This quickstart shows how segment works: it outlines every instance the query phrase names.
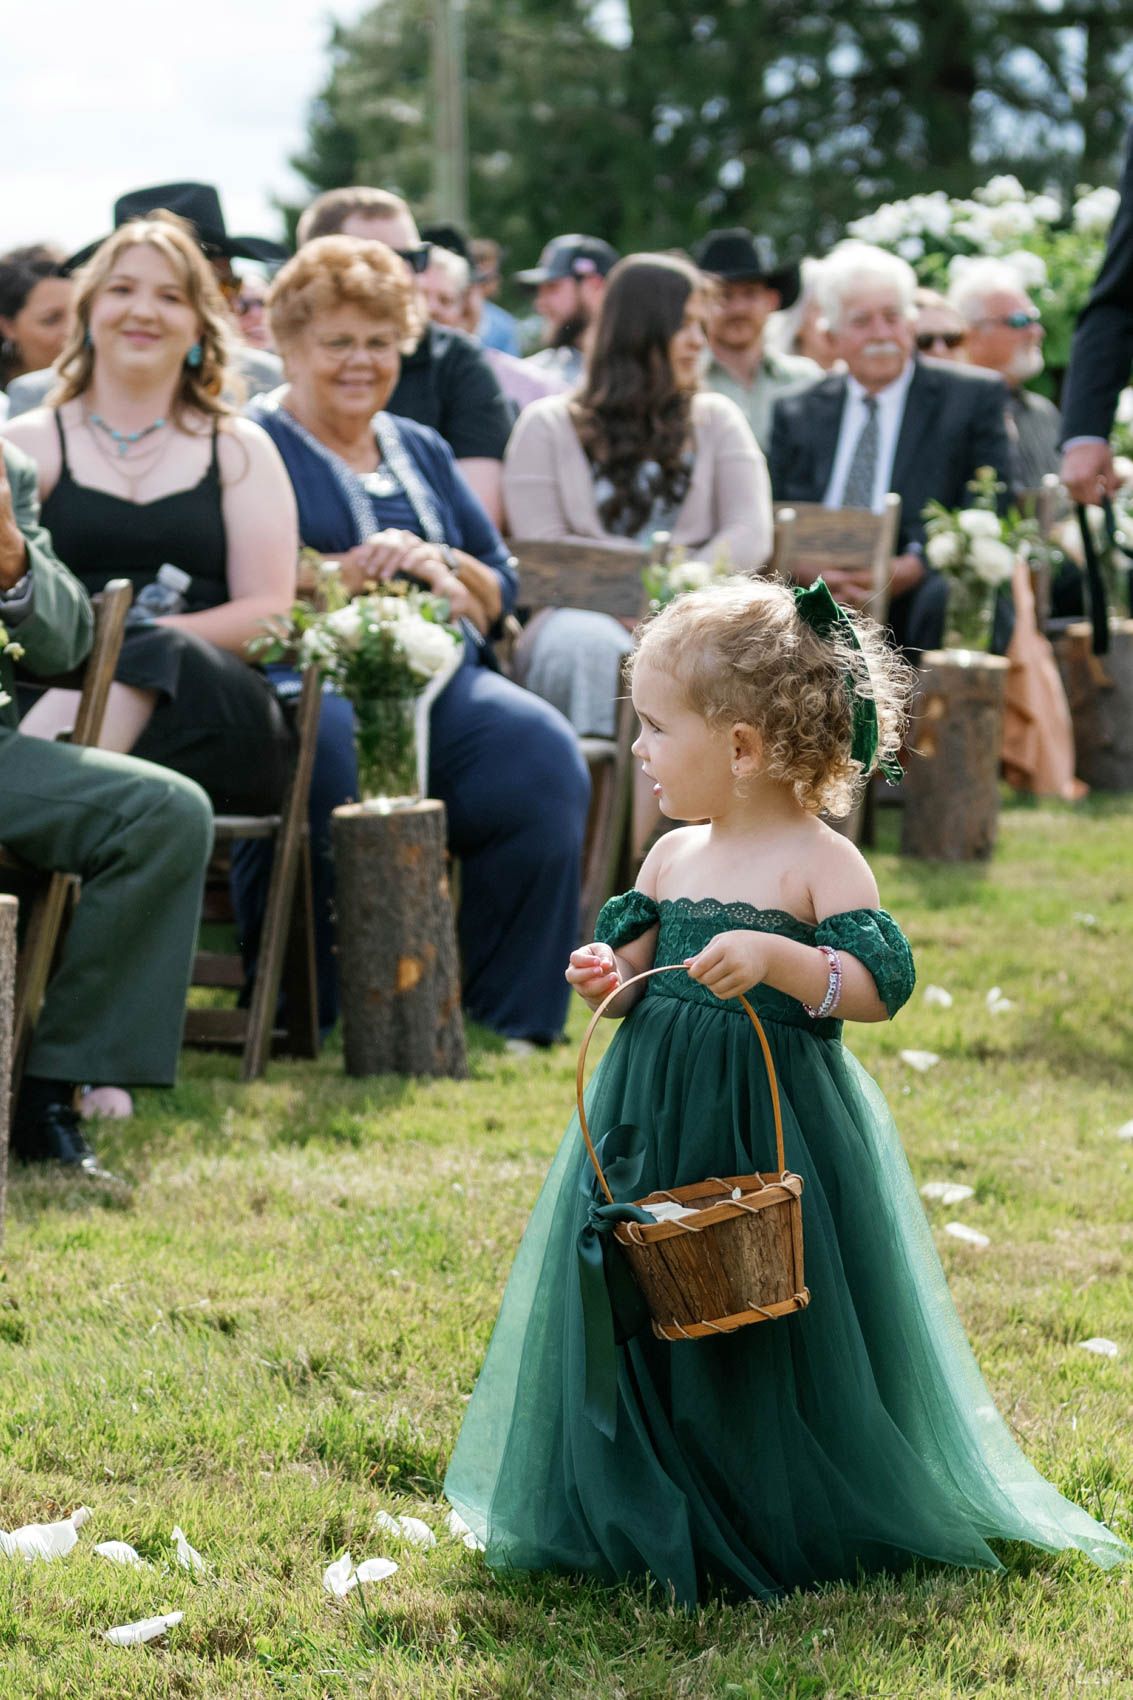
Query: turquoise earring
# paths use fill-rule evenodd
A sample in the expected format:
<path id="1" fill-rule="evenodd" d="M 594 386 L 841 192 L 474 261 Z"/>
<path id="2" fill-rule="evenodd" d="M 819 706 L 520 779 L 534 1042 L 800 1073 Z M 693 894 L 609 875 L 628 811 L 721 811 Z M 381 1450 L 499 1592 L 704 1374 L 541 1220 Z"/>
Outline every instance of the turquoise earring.
<path id="1" fill-rule="evenodd" d="M 185 364 L 191 368 L 200 368 L 203 358 L 203 351 L 199 341 L 193 344 L 189 349 L 185 358 Z"/>
<path id="2" fill-rule="evenodd" d="M 83 346 L 89 349 L 93 346 L 92 338 L 88 329 L 84 335 L 83 342 Z"/>

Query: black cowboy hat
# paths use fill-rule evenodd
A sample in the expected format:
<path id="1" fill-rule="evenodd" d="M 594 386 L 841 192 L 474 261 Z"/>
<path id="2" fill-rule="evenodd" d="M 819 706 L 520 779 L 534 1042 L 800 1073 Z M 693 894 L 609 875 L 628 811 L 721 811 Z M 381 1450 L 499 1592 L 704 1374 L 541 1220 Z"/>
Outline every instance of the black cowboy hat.
<path id="1" fill-rule="evenodd" d="M 780 264 L 772 239 L 739 228 L 709 231 L 693 251 L 693 258 L 701 270 L 726 282 L 760 282 L 779 292 L 781 309 L 789 308 L 797 301 L 800 290 L 800 269 L 798 265 Z"/>
<path id="2" fill-rule="evenodd" d="M 202 250 L 208 258 L 243 258 L 276 265 L 289 257 L 289 251 L 284 245 L 266 238 L 228 235 L 217 190 L 211 185 L 193 182 L 162 185 L 128 192 L 115 201 L 113 216 L 115 230 L 133 219 L 146 217 L 161 209 L 173 213 L 192 224 Z M 101 238 L 67 259 L 66 269 L 71 272 L 86 263 L 105 239 Z"/>

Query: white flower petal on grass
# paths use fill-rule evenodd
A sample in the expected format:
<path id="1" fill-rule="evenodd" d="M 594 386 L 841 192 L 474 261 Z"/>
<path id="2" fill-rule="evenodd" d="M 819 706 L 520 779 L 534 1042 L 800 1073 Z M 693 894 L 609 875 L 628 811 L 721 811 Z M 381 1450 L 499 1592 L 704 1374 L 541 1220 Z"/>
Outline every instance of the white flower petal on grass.
<path id="1" fill-rule="evenodd" d="M 455 1509 L 451 1509 L 446 1519 L 446 1527 L 454 1539 L 461 1540 L 468 1549 L 474 1551 L 485 1551 L 484 1543 L 474 1533 Z"/>
<path id="2" fill-rule="evenodd" d="M 920 1189 L 921 1196 L 927 1200 L 950 1206 L 961 1203 L 974 1195 L 974 1188 L 965 1184 L 939 1180 L 925 1183 Z"/>
<path id="3" fill-rule="evenodd" d="M 394 1561 L 383 1558 L 375 1558 L 364 1561 L 359 1565 L 352 1580 L 352 1584 L 383 1580 L 396 1573 L 400 1566 Z"/>
<path id="4" fill-rule="evenodd" d="M 996 986 L 989 990 L 986 995 L 985 1002 L 989 1013 L 995 1015 L 1008 1012 L 1015 1007 L 1014 1002 L 1004 996 L 1000 987 Z"/>
<path id="5" fill-rule="evenodd" d="M 129 1646 L 145 1643 L 155 1639 L 183 1620 L 183 1612 L 178 1611 L 160 1616 L 148 1618 L 129 1624 L 115 1627 L 103 1632 L 104 1638 L 116 1645 Z"/>
<path id="6" fill-rule="evenodd" d="M 991 1244 L 989 1237 L 981 1232 L 959 1222 L 950 1222 L 945 1225 L 944 1231 L 952 1237 L 976 1248 L 985 1248 Z"/>
<path id="7" fill-rule="evenodd" d="M 374 1525 L 376 1530 L 382 1531 L 422 1548 L 429 1548 L 436 1545 L 436 1535 L 423 1520 L 409 1516 L 394 1516 L 382 1509 L 375 1514 Z"/>
<path id="8" fill-rule="evenodd" d="M 1072 917 L 1073 920 L 1083 926 L 1094 928 L 1099 924 L 1096 915 L 1089 912 L 1075 912 Z"/>
<path id="9" fill-rule="evenodd" d="M 78 1531 L 90 1517 L 89 1509 L 81 1506 L 68 1518 L 45 1524 L 30 1524 L 19 1528 L 4 1537 L 1 1548 L 9 1556 L 21 1556 L 28 1560 L 50 1560 L 67 1555 L 77 1545 Z"/>
<path id="10" fill-rule="evenodd" d="M 930 1008 L 951 1009 L 954 1001 L 952 995 L 943 987 L 933 984 L 928 984 L 924 989 L 922 996 L 924 1004 Z"/>
<path id="11" fill-rule="evenodd" d="M 1133 1140 L 1133 1119 L 1123 1124 L 1117 1130 L 1117 1138 L 1124 1141 Z"/>
<path id="12" fill-rule="evenodd" d="M 1119 1347 L 1116 1342 L 1102 1337 L 1092 1337 L 1078 1343 L 1080 1349 L 1086 1350 L 1096 1355 L 1112 1359 L 1116 1358 L 1119 1354 Z"/>
<path id="13" fill-rule="evenodd" d="M 190 1545 L 179 1525 L 172 1528 L 172 1538 L 176 1545 L 176 1562 L 183 1568 L 198 1573 L 204 1573 L 207 1568 L 206 1560 Z"/>
<path id="14" fill-rule="evenodd" d="M 900 1059 L 908 1066 L 919 1072 L 926 1073 L 942 1060 L 938 1054 L 922 1050 L 901 1050 L 899 1054 Z"/>
<path id="15" fill-rule="evenodd" d="M 343 1597 L 357 1584 L 351 1554 L 348 1552 L 325 1569 L 323 1575 L 323 1585 L 326 1590 L 337 1597 Z"/>
<path id="16" fill-rule="evenodd" d="M 93 1550 L 97 1554 L 120 1564 L 138 1567 L 148 1567 L 134 1547 L 124 1541 L 112 1540 L 97 1544 Z"/>
<path id="17" fill-rule="evenodd" d="M 399 1519 L 383 1509 L 379 1509 L 375 1515 L 374 1522 L 374 1528 L 396 1536 L 401 1534 Z"/>

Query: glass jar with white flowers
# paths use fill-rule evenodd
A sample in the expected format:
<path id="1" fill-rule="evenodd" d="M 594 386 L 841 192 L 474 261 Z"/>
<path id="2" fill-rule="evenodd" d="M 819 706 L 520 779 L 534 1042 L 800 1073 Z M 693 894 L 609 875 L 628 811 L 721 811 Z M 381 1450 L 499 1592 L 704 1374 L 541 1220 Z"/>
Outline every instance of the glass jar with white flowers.
<path id="1" fill-rule="evenodd" d="M 953 511 L 931 501 L 923 511 L 926 532 L 925 553 L 928 563 L 950 581 L 944 638 L 949 648 L 984 649 L 990 645 L 996 597 L 1011 582 L 1017 553 L 1037 540 L 1038 526 L 1013 512 L 1001 517 L 997 505 L 1005 486 L 997 480 L 994 469 L 981 467 L 968 487 L 973 492 L 971 506 Z"/>
<path id="2" fill-rule="evenodd" d="M 463 637 L 449 619 L 448 602 L 418 589 L 391 583 L 345 603 L 337 593 L 333 572 L 323 575 L 323 610 L 297 604 L 285 633 L 276 633 L 260 653 L 263 659 L 294 658 L 300 667 L 313 666 L 354 708 L 359 801 L 384 813 L 419 801 L 422 791 L 418 745 L 423 695 L 432 696 L 461 663 Z"/>

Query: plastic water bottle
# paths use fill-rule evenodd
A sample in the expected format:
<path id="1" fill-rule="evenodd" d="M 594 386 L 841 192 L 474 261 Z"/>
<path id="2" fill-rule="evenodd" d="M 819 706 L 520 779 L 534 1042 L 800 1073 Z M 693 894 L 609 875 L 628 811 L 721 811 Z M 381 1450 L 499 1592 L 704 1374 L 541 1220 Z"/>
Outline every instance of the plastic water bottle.
<path id="1" fill-rule="evenodd" d="M 174 565 L 167 563 L 160 567 L 154 580 L 144 586 L 136 597 L 129 612 L 127 624 L 146 624 L 157 618 L 181 613 L 186 607 L 186 593 L 191 583 L 191 575 Z"/>

